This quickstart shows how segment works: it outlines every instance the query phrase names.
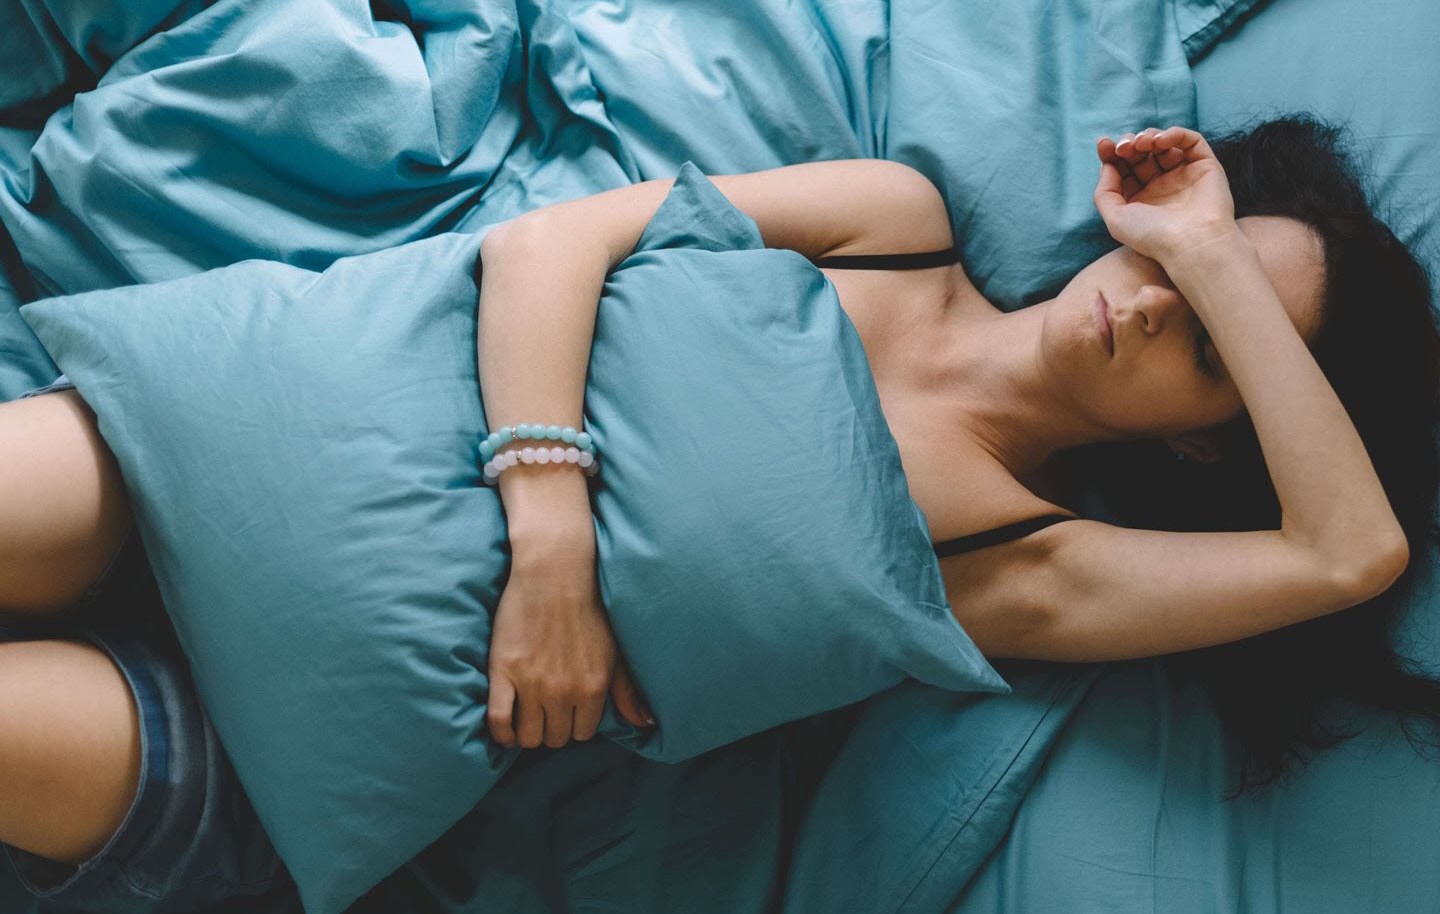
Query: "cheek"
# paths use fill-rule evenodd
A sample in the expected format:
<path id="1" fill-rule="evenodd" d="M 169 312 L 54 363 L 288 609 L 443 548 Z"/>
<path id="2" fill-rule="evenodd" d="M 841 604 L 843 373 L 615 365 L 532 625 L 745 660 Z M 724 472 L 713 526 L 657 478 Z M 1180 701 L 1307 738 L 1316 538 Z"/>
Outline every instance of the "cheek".
<path id="1" fill-rule="evenodd" d="M 1116 399 L 1123 402 L 1134 418 L 1159 426 L 1177 426 L 1188 427 L 1208 424 L 1207 419 L 1218 418 L 1219 406 L 1212 383 L 1196 369 L 1188 352 L 1150 349 L 1128 364 L 1126 370 L 1115 372 Z"/>

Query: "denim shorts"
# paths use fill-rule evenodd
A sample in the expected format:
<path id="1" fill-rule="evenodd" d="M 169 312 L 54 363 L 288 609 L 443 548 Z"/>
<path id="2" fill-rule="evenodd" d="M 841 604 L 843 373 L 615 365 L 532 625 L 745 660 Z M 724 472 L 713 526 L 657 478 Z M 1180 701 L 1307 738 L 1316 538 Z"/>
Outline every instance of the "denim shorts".
<path id="1" fill-rule="evenodd" d="M 76 866 L 53 861 L 1 844 L 21 886 L 38 901 L 36 912 L 79 910 L 98 914 L 301 914 L 298 892 L 260 824 L 197 697 L 190 669 L 165 610 L 140 538 L 133 529 L 102 574 L 80 599 L 58 616 L 0 627 L 0 642 L 51 639 L 87 641 L 105 651 L 119 667 L 132 690 L 139 710 L 142 765 L 138 792 L 119 829 L 95 856 Z M 63 378 L 26 396 L 72 387 Z"/>

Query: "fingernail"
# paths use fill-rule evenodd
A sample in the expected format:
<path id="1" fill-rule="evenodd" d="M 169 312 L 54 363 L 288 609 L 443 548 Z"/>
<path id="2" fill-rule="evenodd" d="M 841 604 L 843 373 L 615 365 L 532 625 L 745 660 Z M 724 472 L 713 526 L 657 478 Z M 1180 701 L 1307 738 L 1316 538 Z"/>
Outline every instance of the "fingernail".
<path id="1" fill-rule="evenodd" d="M 647 724 L 653 726 L 656 722 L 652 715 L 645 715 L 645 720 Z"/>

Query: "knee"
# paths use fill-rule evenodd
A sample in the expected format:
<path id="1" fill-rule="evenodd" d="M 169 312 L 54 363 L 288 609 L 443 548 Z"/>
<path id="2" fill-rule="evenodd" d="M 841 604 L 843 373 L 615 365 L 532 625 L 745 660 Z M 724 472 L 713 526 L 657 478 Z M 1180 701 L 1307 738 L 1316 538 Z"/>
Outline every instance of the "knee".
<path id="1" fill-rule="evenodd" d="M 0 841 L 60 863 L 78 864 L 99 853 L 124 820 L 138 792 L 141 766 L 141 743 L 138 707 L 124 674 L 101 648 L 77 641 L 0 642 Z"/>
<path id="2" fill-rule="evenodd" d="M 100 437 L 93 414 L 72 390 L 0 404 L 0 610 L 21 616 L 51 615 L 74 603 L 103 572 L 133 527 L 133 518 L 117 462 Z"/>

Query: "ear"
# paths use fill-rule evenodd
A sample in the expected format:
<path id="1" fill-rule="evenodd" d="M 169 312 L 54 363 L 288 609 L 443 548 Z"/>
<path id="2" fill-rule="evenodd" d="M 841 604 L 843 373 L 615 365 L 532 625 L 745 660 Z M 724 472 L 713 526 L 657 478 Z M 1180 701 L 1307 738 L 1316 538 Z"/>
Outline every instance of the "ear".
<path id="1" fill-rule="evenodd" d="M 1166 445 L 1173 451 L 1184 455 L 1185 459 L 1208 463 L 1213 463 L 1223 459 L 1218 437 L 1212 433 L 1202 432 L 1196 432 L 1173 438 L 1165 439 Z"/>

